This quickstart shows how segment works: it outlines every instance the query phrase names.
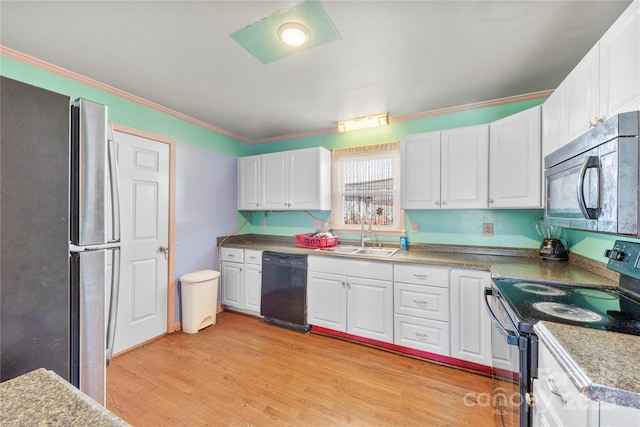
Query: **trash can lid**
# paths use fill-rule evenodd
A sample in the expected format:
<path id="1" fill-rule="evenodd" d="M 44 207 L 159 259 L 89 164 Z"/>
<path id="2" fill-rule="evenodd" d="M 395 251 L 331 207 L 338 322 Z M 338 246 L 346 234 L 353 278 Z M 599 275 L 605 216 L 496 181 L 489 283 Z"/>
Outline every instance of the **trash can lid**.
<path id="1" fill-rule="evenodd" d="M 180 277 L 180 282 L 186 282 L 195 283 L 214 279 L 220 277 L 220 272 L 213 270 L 202 270 L 200 271 L 194 272 L 186 274 Z"/>

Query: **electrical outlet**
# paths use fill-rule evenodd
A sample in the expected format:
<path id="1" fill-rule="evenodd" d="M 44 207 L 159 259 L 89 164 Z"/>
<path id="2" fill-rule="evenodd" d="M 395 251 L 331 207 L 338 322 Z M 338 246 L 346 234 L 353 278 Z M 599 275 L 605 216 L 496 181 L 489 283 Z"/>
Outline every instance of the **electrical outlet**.
<path id="1" fill-rule="evenodd" d="M 314 219 L 313 226 L 314 229 L 318 229 L 321 228 L 321 220 L 317 219 Z"/>
<path id="2" fill-rule="evenodd" d="M 261 226 L 262 228 L 266 228 L 266 219 L 262 219 L 261 222 Z"/>
<path id="3" fill-rule="evenodd" d="M 417 222 L 412 222 L 411 225 L 411 232 L 414 233 L 418 233 L 419 231 L 419 223 Z"/>
<path id="4" fill-rule="evenodd" d="M 483 226 L 483 235 L 486 236 L 493 236 L 493 223 L 484 223 Z"/>

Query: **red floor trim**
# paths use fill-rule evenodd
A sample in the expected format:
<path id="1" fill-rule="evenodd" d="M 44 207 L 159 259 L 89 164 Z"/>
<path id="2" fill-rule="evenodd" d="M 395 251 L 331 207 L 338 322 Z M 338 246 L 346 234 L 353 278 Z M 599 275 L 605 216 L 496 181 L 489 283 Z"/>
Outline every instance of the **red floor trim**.
<path id="1" fill-rule="evenodd" d="M 343 332 L 317 326 L 312 326 L 312 332 L 314 332 L 345 339 L 377 347 L 400 353 L 409 355 L 428 360 L 437 362 L 448 365 L 462 368 L 480 372 L 487 374 L 491 374 L 492 368 L 488 366 L 437 354 L 414 349 L 385 342 L 353 335 Z"/>

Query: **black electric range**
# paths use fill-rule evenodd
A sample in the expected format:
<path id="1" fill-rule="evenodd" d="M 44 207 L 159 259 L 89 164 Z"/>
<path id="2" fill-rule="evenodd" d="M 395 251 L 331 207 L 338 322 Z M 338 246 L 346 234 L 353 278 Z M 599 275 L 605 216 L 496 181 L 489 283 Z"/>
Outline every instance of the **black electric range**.
<path id="1" fill-rule="evenodd" d="M 505 307 L 511 319 L 521 333 L 531 333 L 534 324 L 541 320 L 567 324 L 640 336 L 640 243 L 616 241 L 615 246 L 604 255 L 609 258 L 608 268 L 621 274 L 619 287 L 615 289 L 605 289 L 581 286 L 530 282 L 510 279 L 494 279 L 494 289 L 506 302 Z"/>
<path id="2" fill-rule="evenodd" d="M 612 289 L 595 288 L 582 285 L 568 285 L 508 279 L 494 279 L 491 288 L 485 289 L 485 299 L 489 316 L 493 325 L 492 338 L 494 394 L 493 400 L 496 425 L 528 427 L 533 423 L 528 397 L 532 394 L 533 379 L 537 377 L 538 339 L 532 327 L 541 320 L 640 336 L 640 243 L 621 241 L 616 241 L 613 248 L 604 254 L 608 259 L 607 268 L 620 273 L 619 287 Z M 510 367 L 495 362 L 502 358 L 503 351 L 495 343 L 502 341 L 508 343 Z"/>

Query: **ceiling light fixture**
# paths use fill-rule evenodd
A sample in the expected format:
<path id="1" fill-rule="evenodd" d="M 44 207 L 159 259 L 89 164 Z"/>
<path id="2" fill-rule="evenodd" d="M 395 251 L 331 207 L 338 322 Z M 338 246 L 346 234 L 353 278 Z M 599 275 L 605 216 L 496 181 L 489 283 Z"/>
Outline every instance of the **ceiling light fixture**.
<path id="1" fill-rule="evenodd" d="M 368 116 L 342 121 L 338 121 L 338 132 L 344 132 L 368 128 L 386 126 L 389 124 L 389 118 L 387 112 L 379 114 Z"/>
<path id="2" fill-rule="evenodd" d="M 309 38 L 309 32 L 307 28 L 303 25 L 299 23 L 293 22 L 289 22 L 280 26 L 278 30 L 278 34 L 281 40 L 287 45 L 295 47 L 303 45 Z"/>

